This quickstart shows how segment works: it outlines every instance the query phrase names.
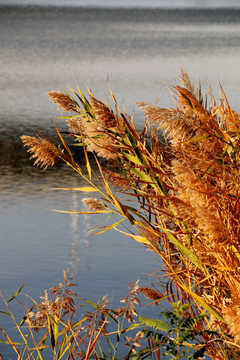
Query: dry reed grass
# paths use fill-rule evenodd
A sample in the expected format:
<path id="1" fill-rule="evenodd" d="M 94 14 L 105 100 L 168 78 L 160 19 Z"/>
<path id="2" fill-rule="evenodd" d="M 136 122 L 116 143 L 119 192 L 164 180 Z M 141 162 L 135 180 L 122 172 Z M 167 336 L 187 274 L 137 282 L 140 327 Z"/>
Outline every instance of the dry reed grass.
<path id="1" fill-rule="evenodd" d="M 130 116 L 121 112 L 113 95 L 115 111 L 108 105 L 96 99 L 90 94 L 90 102 L 81 92 L 77 97 L 83 107 L 76 103 L 72 98 L 56 92 L 51 92 L 50 97 L 63 111 L 76 112 L 76 117 L 66 117 L 69 127 L 70 135 L 83 144 L 83 148 L 93 152 L 107 161 L 110 166 L 106 171 L 98 162 L 102 186 L 97 188 L 101 197 L 101 208 L 92 206 L 94 199 L 85 202 L 93 210 L 120 214 L 122 220 L 104 229 L 106 231 L 114 228 L 141 243 L 161 258 L 163 263 L 164 277 L 159 277 L 161 293 L 150 288 L 140 289 L 146 297 L 157 301 L 166 296 L 171 301 L 180 299 L 182 303 L 192 302 L 191 315 L 201 314 L 204 309 L 208 311 L 210 317 L 204 323 L 206 329 L 218 331 L 219 336 L 204 334 L 203 339 L 209 356 L 214 359 L 239 358 L 240 324 L 240 247 L 239 237 L 240 225 L 240 200 L 239 196 L 240 180 L 240 140 L 239 136 L 240 116 L 230 106 L 223 90 L 220 104 L 217 105 L 211 90 L 209 94 L 211 104 L 208 108 L 199 89 L 195 89 L 186 72 L 181 69 L 181 86 L 173 88 L 177 109 L 168 109 L 145 103 L 138 103 L 145 115 L 146 121 L 145 129 L 139 134 Z M 33 157 L 37 158 L 36 164 L 46 167 L 54 162 L 58 157 L 67 162 L 56 147 L 51 148 L 44 138 L 41 142 L 25 136 L 23 140 L 25 146 L 29 146 Z M 116 187 L 140 203 L 138 209 L 123 204 L 110 188 Z M 86 150 L 85 152 L 88 174 L 85 176 L 70 154 L 70 164 L 96 191 Z M 123 221 L 129 222 L 133 228 L 128 232 L 120 227 Z M 164 143 L 159 140 L 159 129 L 163 132 L 165 139 Z M 112 168 L 118 168 L 117 174 Z"/>
<path id="2" fill-rule="evenodd" d="M 129 342 L 131 338 L 126 335 L 131 333 L 131 325 L 127 325 L 126 320 L 131 323 L 136 322 L 137 315 L 136 306 L 141 304 L 137 296 L 139 292 L 138 281 L 134 284 L 129 284 L 129 294 L 122 300 L 123 306 L 116 310 L 109 308 L 110 302 L 107 294 L 95 303 L 78 297 L 76 293 L 72 289 L 76 287 L 69 275 L 69 270 L 63 272 L 64 277 L 64 281 L 57 286 L 53 287 L 40 298 L 40 302 L 31 299 L 26 302 L 25 307 L 26 314 L 19 325 L 10 307 L 10 302 L 18 296 L 25 284 L 7 301 L 0 291 L 0 294 L 6 305 L 8 312 L 17 328 L 22 341 L 13 341 L 0 325 L 0 330 L 7 340 L 0 340 L 1 343 L 5 343 L 11 346 L 15 352 L 18 360 L 29 359 L 52 359 L 56 360 L 65 359 L 79 359 L 86 360 L 99 358 L 98 354 L 102 354 L 107 349 L 102 347 L 105 341 L 110 350 L 110 358 L 116 358 L 116 356 L 120 341 Z M 135 336 L 134 344 L 126 344 L 129 348 L 129 355 L 133 354 L 142 337 L 139 332 Z M 117 340 L 114 346 L 111 342 L 113 337 L 117 336 Z M 79 309 L 81 309 L 81 316 L 77 318 L 79 314 Z M 31 300 L 31 307 L 28 305 Z"/>

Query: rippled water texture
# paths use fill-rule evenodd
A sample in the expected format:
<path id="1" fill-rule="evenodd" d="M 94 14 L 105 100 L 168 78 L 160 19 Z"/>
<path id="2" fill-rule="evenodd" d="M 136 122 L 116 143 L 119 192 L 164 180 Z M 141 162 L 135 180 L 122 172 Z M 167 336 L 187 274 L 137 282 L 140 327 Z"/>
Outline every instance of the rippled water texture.
<path id="1" fill-rule="evenodd" d="M 218 95 L 218 81 L 222 82 L 232 100 L 235 102 L 239 85 L 239 65 L 240 9 L 106 9 L 46 7 L 1 7 L 0 8 L 1 32 L 0 39 L 1 52 L 0 59 L 0 90 L 1 112 L 0 124 L 5 128 L 13 126 L 13 131 L 22 131 L 22 127 L 26 125 L 43 127 L 50 122 L 46 113 L 55 114 L 55 108 L 47 99 L 46 92 L 53 89 L 62 89 L 77 83 L 82 86 L 85 82 L 97 96 L 103 98 L 108 92 L 108 79 L 120 102 L 124 101 L 131 113 L 133 101 L 154 101 L 159 97 L 164 106 L 171 105 L 172 101 L 162 82 L 175 85 L 182 65 L 195 81 L 209 79 Z M 136 120 L 140 124 L 144 120 L 139 116 Z"/>
<path id="2" fill-rule="evenodd" d="M 120 104 L 125 104 L 129 114 L 135 109 L 135 118 L 138 128 L 143 127 L 143 117 L 133 103 L 139 101 L 159 102 L 162 107 L 173 106 L 173 101 L 164 83 L 177 85 L 181 65 L 185 68 L 195 82 L 209 80 L 217 98 L 219 93 L 219 80 L 224 87 L 232 105 L 239 111 L 240 49 L 240 8 L 190 9 L 169 9 L 113 8 L 68 7 L 6 6 L 0 5 L 0 12 L 0 188 L 0 288 L 8 297 L 27 281 L 25 292 L 36 298 L 44 289 L 58 284 L 63 269 L 72 268 L 81 295 L 94 300 L 108 292 L 117 302 L 126 294 L 128 281 L 135 281 L 138 277 L 143 278 L 139 273 L 150 273 L 159 267 L 152 254 L 128 239 L 111 232 L 93 238 L 87 231 L 101 220 L 87 216 L 67 215 L 51 211 L 51 209 L 82 210 L 81 193 L 46 190 L 55 187 L 75 187 L 82 184 L 81 180 L 61 166 L 45 172 L 32 168 L 19 141 L 19 134 L 32 134 L 34 127 L 51 136 L 50 116 L 57 116 L 56 107 L 49 102 L 46 92 L 53 89 L 58 90 L 77 84 L 84 88 L 86 82 L 97 98 L 104 99 L 109 95 L 108 80 Z M 63 120 L 57 119 L 57 125 L 62 128 Z M 11 326 L 5 321 L 5 326 L 11 330 Z M 0 344 L 1 353 L 5 355 Z"/>

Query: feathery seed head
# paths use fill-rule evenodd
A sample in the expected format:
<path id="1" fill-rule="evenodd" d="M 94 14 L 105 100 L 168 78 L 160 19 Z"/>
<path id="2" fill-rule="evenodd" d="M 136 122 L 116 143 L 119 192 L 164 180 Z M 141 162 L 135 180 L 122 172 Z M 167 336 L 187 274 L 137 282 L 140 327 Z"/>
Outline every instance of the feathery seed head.
<path id="1" fill-rule="evenodd" d="M 104 128 L 112 128 L 116 126 L 117 125 L 116 118 L 116 117 L 112 109 L 110 108 L 102 102 L 93 97 L 91 99 L 91 103 L 94 113 L 96 117 L 97 123 Z"/>
<path id="2" fill-rule="evenodd" d="M 194 86 L 193 82 L 191 82 L 190 78 L 186 71 L 182 68 L 181 67 L 180 80 L 180 81 L 183 87 L 185 88 L 193 94 L 194 94 Z"/>
<path id="3" fill-rule="evenodd" d="M 204 109 L 200 103 L 196 98 L 194 94 L 188 90 L 188 89 L 177 86 L 176 85 L 176 89 L 178 94 L 178 102 L 179 104 L 187 113 L 197 115 L 202 120 L 208 118 L 209 114 L 207 110 Z"/>
<path id="4" fill-rule="evenodd" d="M 100 211 L 104 209 L 105 207 L 104 203 L 102 202 L 104 201 L 101 201 L 95 198 L 84 198 L 83 197 L 82 202 L 86 207 L 87 205 L 89 209 L 95 211 Z"/>
<path id="5" fill-rule="evenodd" d="M 67 122 L 69 126 L 69 130 L 70 132 L 73 136 L 77 135 L 81 136 L 83 133 L 85 128 L 83 122 L 84 121 L 80 118 L 70 118 L 72 119 L 67 119 Z"/>
<path id="6" fill-rule="evenodd" d="M 120 188 L 124 190 L 128 190 L 132 189 L 131 183 L 132 179 L 133 178 L 127 178 L 119 173 L 114 172 L 109 170 L 110 169 L 105 169 L 104 172 L 106 178 L 112 185 L 117 187 L 118 189 Z"/>
<path id="7" fill-rule="evenodd" d="M 52 101 L 53 102 L 59 105 L 58 108 L 59 110 L 60 108 L 63 112 L 79 112 L 79 107 L 76 101 L 73 99 L 67 94 L 62 93 L 57 91 L 49 91 L 48 94 Z"/>
<path id="8" fill-rule="evenodd" d="M 47 139 L 46 138 L 34 137 L 23 135 L 21 138 L 24 145 L 25 146 L 29 147 L 28 152 L 32 154 L 30 158 L 31 159 L 36 159 L 33 165 L 37 165 L 44 168 L 44 170 L 51 165 L 52 166 L 54 165 L 63 152 L 64 151 L 59 148 L 58 148 L 54 145 Z"/>
<path id="9" fill-rule="evenodd" d="M 223 307 L 222 311 L 223 311 L 224 318 L 228 324 L 230 329 L 230 333 L 234 338 L 235 342 L 239 344 L 240 342 L 240 309 L 239 305 L 230 305 L 226 307 Z"/>

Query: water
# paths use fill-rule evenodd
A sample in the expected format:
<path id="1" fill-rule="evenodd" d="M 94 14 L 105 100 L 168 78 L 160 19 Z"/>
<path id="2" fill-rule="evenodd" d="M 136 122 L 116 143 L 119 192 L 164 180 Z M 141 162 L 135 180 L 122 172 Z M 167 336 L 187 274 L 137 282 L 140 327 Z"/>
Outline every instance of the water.
<path id="1" fill-rule="evenodd" d="M 51 5 L 58 6 L 70 6 L 79 7 L 79 6 L 104 8 L 108 7 L 115 8 L 175 8 L 203 8 L 228 8 L 239 7 L 239 0 L 228 0 L 228 3 L 224 0 L 173 0 L 170 2 L 167 0 L 107 0 L 68 0 L 66 3 L 66 0 L 0 0 L 0 4 L 9 5 L 34 5 L 47 6 Z"/>
<path id="2" fill-rule="evenodd" d="M 158 96 L 164 106 L 172 105 L 172 100 L 163 83 L 177 84 L 180 67 L 184 67 L 195 81 L 209 79 L 218 96 L 218 81 L 222 82 L 234 104 L 239 84 L 238 67 L 239 45 L 239 17 L 240 9 L 176 9 L 117 9 L 60 8 L 30 6 L 21 8 L 15 7 L 0 7 L 1 23 L 0 91 L 1 107 L 1 123 L 6 127 L 17 124 L 22 132 L 22 126 L 28 124 L 35 127 L 44 127 L 50 122 L 47 113 L 55 115 L 55 108 L 48 100 L 46 92 L 53 89 L 60 90 L 69 86 L 75 87 L 75 82 L 84 88 L 84 82 L 90 87 L 96 96 L 103 99 L 108 92 L 108 79 L 120 103 L 124 102 L 131 114 L 134 101 L 144 101 L 155 102 Z M 136 120 L 142 126 L 143 118 L 139 115 Z"/>
<path id="3" fill-rule="evenodd" d="M 220 81 L 226 91 L 231 104 L 239 111 L 238 101 L 240 76 L 239 64 L 240 46 L 240 9 L 236 1 L 228 2 L 228 8 L 221 2 L 207 2 L 208 8 L 195 1 L 193 8 L 188 8 L 190 2 L 182 1 L 180 9 L 176 9 L 179 2 L 172 2 L 169 9 L 166 2 L 150 1 L 148 9 L 145 2 L 132 2 L 117 9 L 119 3 L 107 0 L 95 9 L 96 2 L 71 1 L 69 7 L 53 6 L 57 2 L 51 1 L 51 6 L 43 6 L 47 3 L 39 0 L 40 8 L 29 1 L 0 1 L 0 150 L 0 167 L 1 171 L 0 186 L 1 201 L 0 208 L 0 288 L 7 297 L 13 294 L 23 283 L 27 282 L 24 292 L 37 299 L 44 290 L 56 285 L 62 280 L 62 269 L 70 268 L 79 286 L 80 295 L 94 300 L 108 293 L 113 296 L 115 305 L 126 295 L 128 281 L 134 282 L 139 278 L 144 282 L 142 273 L 151 273 L 160 267 L 156 260 L 137 243 L 112 231 L 93 238 L 87 231 L 101 220 L 95 217 L 71 215 L 54 212 L 50 209 L 83 210 L 81 197 L 87 195 L 74 192 L 57 192 L 49 189 L 55 187 L 82 186 L 81 180 L 63 167 L 44 172 L 31 167 L 19 140 L 19 134 L 32 134 L 35 127 L 47 134 L 52 134 L 49 117 L 57 116 L 56 108 L 48 99 L 46 91 L 66 89 L 68 85 L 74 88 L 76 83 L 83 89 L 85 82 L 99 100 L 109 96 L 108 81 L 121 105 L 125 105 L 129 113 L 135 110 L 135 120 L 139 129 L 143 126 L 144 118 L 133 103 L 137 101 L 159 102 L 162 107 L 174 106 L 165 84 L 177 85 L 181 65 L 187 70 L 193 81 L 209 79 L 215 94 L 218 98 Z M 0 322 L 11 332 L 11 325 L 5 317 Z M 4 357 L 9 355 L 5 347 L 0 344 L 0 351 Z M 57 119 L 57 123 L 61 128 L 64 120 Z M 25 6 L 8 6 L 21 3 Z"/>

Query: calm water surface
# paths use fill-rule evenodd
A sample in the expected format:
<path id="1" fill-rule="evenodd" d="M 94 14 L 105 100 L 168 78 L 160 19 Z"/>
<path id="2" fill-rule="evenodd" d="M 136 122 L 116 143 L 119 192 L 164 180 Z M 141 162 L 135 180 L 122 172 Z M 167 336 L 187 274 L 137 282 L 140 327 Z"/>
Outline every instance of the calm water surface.
<path id="1" fill-rule="evenodd" d="M 240 8 L 188 8 L 174 9 L 165 7 L 161 9 L 125 8 L 117 9 L 113 6 L 107 8 L 32 6 L 6 6 L 0 0 L 0 169 L 1 173 L 0 184 L 1 201 L 0 206 L 0 288 L 7 297 L 11 295 L 26 281 L 25 293 L 37 298 L 45 290 L 62 280 L 62 269 L 70 268 L 79 286 L 79 295 L 95 300 L 109 292 L 116 304 L 125 296 L 128 282 L 144 278 L 143 273 L 150 273 L 159 268 L 157 261 L 138 244 L 113 232 L 93 237 L 87 230 L 104 219 L 81 215 L 68 215 L 54 212 L 50 209 L 83 210 L 81 199 L 85 194 L 47 190 L 56 187 L 74 187 L 82 185 L 82 181 L 65 168 L 61 167 L 45 172 L 31 168 L 19 140 L 19 134 L 32 134 L 34 127 L 49 135 L 52 131 L 49 118 L 57 115 L 56 108 L 49 101 L 46 94 L 50 89 L 61 90 L 68 86 L 75 87 L 76 83 L 83 88 L 85 82 L 96 96 L 102 100 L 109 95 L 108 80 L 121 106 L 125 104 L 129 114 L 135 109 L 135 118 L 138 128 L 143 127 L 143 117 L 133 103 L 139 101 L 159 102 L 162 107 L 174 106 L 165 84 L 177 85 L 181 65 L 187 70 L 193 81 L 209 80 L 217 98 L 219 95 L 219 80 L 225 89 L 232 105 L 239 111 L 240 55 Z M 4 317 L 1 322 L 10 332 L 12 327 Z M 8 353 L 0 343 L 0 352 L 7 357 Z M 64 121 L 57 119 L 57 124 L 61 127 Z"/>

